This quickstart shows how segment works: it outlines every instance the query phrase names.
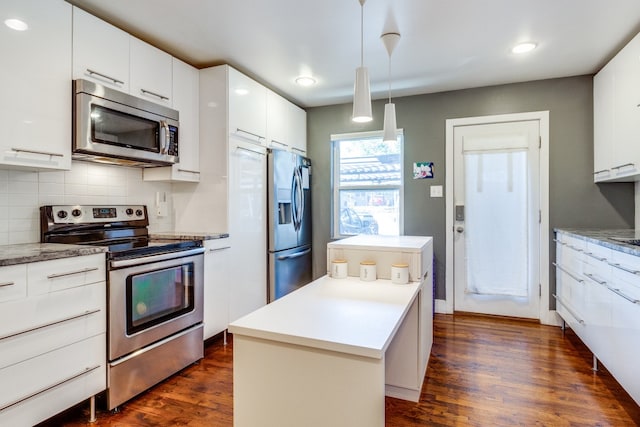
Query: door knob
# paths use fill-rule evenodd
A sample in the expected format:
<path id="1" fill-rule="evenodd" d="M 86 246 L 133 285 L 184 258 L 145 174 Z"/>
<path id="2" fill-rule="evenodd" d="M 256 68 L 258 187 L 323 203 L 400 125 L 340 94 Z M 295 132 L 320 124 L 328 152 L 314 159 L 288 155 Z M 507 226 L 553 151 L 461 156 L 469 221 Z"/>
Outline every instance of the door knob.
<path id="1" fill-rule="evenodd" d="M 456 232 L 461 233 L 465 230 L 464 229 L 462 226 L 458 226 L 456 229 Z"/>

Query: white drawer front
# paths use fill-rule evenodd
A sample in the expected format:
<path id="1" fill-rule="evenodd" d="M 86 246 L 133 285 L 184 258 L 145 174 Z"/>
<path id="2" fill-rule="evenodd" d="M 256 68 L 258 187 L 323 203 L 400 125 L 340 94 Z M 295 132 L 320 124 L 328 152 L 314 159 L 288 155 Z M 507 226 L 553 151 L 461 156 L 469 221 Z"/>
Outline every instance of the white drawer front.
<path id="1" fill-rule="evenodd" d="M 612 280 L 613 284 L 619 280 L 623 280 L 633 285 L 640 286 L 640 257 L 613 250 L 611 252 L 611 258 L 609 262 L 611 265 L 611 270 L 613 278 Z"/>
<path id="2" fill-rule="evenodd" d="M 10 301 L 20 299 L 26 297 L 27 293 L 27 283 L 26 264 L 12 266 L 0 267 L 0 302 Z"/>
<path id="3" fill-rule="evenodd" d="M 91 311 L 100 310 L 105 314 L 106 298 L 106 282 L 101 282 L 52 293 L 10 302 L 2 303 L 0 313 L 0 337 L 6 337 L 44 326 Z"/>
<path id="4" fill-rule="evenodd" d="M 28 293 L 30 296 L 53 292 L 74 287 L 106 280 L 106 263 L 104 254 L 93 255 L 60 259 L 33 263 L 28 265 Z"/>
<path id="5" fill-rule="evenodd" d="M 0 417 L 4 408 L 11 407 L 39 393 L 83 375 L 106 365 L 106 336 L 102 334 L 22 362 L 0 370 L 0 384 L 11 384 L 11 387 L 0 387 Z M 97 388 L 104 389 L 106 385 L 106 376 L 102 376 L 102 384 Z M 55 399 L 55 393 L 52 393 L 52 398 Z"/>
<path id="6" fill-rule="evenodd" d="M 106 332 L 106 310 L 102 309 L 84 310 L 57 323 L 50 324 L 22 333 L 8 337 L 0 338 L 0 369 L 39 355 Z"/>

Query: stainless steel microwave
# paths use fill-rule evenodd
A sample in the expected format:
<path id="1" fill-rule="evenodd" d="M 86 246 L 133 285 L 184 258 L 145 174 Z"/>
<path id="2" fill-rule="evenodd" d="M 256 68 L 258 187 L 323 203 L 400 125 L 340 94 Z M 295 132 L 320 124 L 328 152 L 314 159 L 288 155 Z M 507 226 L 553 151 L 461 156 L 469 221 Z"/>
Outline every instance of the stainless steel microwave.
<path id="1" fill-rule="evenodd" d="M 179 112 L 170 108 L 111 89 L 87 80 L 78 79 L 73 81 L 73 159 L 140 167 L 165 166 L 179 162 Z"/>

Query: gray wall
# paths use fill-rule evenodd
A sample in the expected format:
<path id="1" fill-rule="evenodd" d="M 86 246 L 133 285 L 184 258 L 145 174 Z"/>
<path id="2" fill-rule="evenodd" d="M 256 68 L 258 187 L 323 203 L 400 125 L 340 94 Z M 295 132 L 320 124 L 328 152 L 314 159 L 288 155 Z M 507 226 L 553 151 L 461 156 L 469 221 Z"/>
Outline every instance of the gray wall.
<path id="1" fill-rule="evenodd" d="M 434 237 L 434 252 L 436 259 L 436 298 L 445 299 L 445 198 L 429 198 L 429 185 L 445 185 L 445 119 L 546 110 L 550 111 L 550 232 L 556 227 L 634 228 L 634 189 L 632 183 L 593 184 L 593 121 L 592 76 L 578 76 L 569 78 L 555 79 L 414 96 L 395 99 L 398 127 L 404 129 L 404 185 L 404 226 L 406 235 L 428 235 Z M 381 129 L 385 100 L 373 102 L 374 121 L 367 124 L 356 124 L 350 121 L 352 103 L 308 109 L 308 154 L 313 163 L 312 200 L 313 204 L 314 278 L 326 274 L 326 245 L 331 235 L 331 134 L 376 130 Z M 435 163 L 435 178 L 427 180 L 412 180 L 412 164 L 416 161 L 431 161 Z M 552 242 L 550 249 L 550 260 L 555 260 L 555 247 Z M 551 291 L 555 289 L 554 274 L 551 274 Z"/>

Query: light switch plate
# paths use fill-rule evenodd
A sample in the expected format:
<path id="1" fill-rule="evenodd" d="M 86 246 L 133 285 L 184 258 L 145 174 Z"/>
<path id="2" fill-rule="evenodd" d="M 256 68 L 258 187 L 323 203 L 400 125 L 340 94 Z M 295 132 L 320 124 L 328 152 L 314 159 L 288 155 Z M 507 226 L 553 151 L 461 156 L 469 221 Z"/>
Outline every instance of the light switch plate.
<path id="1" fill-rule="evenodd" d="M 441 185 L 432 185 L 434 186 L 430 186 L 430 197 L 443 197 L 443 186 Z"/>

